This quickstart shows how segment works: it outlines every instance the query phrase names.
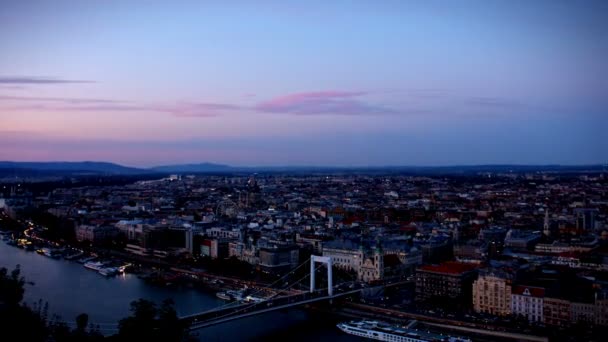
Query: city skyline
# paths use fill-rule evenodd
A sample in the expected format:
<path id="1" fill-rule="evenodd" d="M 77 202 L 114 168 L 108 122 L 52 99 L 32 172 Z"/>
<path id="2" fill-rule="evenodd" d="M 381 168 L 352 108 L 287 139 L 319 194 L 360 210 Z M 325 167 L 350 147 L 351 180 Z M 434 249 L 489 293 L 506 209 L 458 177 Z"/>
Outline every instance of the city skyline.
<path id="1" fill-rule="evenodd" d="M 0 160 L 31 161 L 106 161 L 137 167 L 189 163 L 210 162 L 240 166 L 340 166 L 522 164 L 605 164 L 608 159 L 608 144 L 604 136 L 608 123 L 608 66 L 608 6 L 600 0 L 574 4 L 563 1 L 538 1 L 524 6 L 505 1 L 437 2 L 433 1 L 333 3 L 272 2 L 227 4 L 186 1 L 175 3 L 149 2 L 144 6 L 137 2 L 63 1 L 36 4 L 10 1 L 0 4 L 0 40 L 3 44 L 0 74 Z"/>

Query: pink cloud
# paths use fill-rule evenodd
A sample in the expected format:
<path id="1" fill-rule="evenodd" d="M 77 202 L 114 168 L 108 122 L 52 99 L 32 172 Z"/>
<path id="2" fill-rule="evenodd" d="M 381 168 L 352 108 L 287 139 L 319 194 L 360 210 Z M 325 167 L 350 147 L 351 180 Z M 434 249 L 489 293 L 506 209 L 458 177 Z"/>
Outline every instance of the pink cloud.
<path id="1" fill-rule="evenodd" d="M 275 113 L 301 115 L 368 115 L 394 113 L 394 111 L 380 106 L 368 103 L 360 98 L 370 93 L 362 91 L 337 91 L 322 91 L 295 93 L 277 97 L 251 106 L 226 103 L 200 102 L 188 102 L 149 104 L 120 100 L 93 98 L 76 98 L 17 96 L 0 94 L 0 109 L 18 111 L 25 110 L 48 111 L 115 112 L 142 111 L 167 113 L 177 118 L 197 118 L 216 117 L 231 112 L 251 111 L 265 113 Z"/>

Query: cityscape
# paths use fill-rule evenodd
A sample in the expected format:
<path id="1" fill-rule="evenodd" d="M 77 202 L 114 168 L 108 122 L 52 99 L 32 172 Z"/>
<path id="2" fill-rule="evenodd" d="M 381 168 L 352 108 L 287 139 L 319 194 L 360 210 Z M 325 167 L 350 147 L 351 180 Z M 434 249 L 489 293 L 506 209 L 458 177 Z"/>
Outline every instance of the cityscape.
<path id="1" fill-rule="evenodd" d="M 60 342 L 91 341 L 284 341 L 503 342 L 604 341 L 608 326 L 608 5 L 603 1 L 406 1 L 317 2 L 79 1 L 34 2 L 9 0 L 0 3 L 0 294 L 0 340 Z"/>

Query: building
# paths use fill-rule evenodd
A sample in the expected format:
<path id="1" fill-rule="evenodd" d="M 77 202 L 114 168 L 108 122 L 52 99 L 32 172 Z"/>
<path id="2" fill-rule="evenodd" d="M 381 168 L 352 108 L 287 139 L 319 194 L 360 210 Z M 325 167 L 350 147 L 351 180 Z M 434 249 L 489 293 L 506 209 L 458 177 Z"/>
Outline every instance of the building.
<path id="1" fill-rule="evenodd" d="M 242 235 L 241 231 L 238 229 L 228 229 L 220 227 L 212 227 L 214 228 L 210 228 L 205 231 L 206 235 L 207 235 L 214 238 L 231 239 L 237 239 L 237 240 L 241 239 L 241 235 Z"/>
<path id="2" fill-rule="evenodd" d="M 360 264 L 358 268 L 357 277 L 359 281 L 368 282 L 384 279 L 384 255 L 379 245 L 374 250 L 373 254 L 366 258 L 361 250 L 359 260 Z"/>
<path id="3" fill-rule="evenodd" d="M 519 315 L 525 317 L 531 322 L 537 322 L 541 323 L 544 322 L 543 316 L 545 291 L 544 288 L 521 285 L 518 285 L 512 288 L 511 301 L 511 313 L 514 315 Z"/>
<path id="4" fill-rule="evenodd" d="M 557 298 L 548 297 L 543 299 L 543 319 L 545 324 L 555 326 L 566 326 L 570 324 L 571 318 L 571 304 L 569 300 Z"/>
<path id="5" fill-rule="evenodd" d="M 112 238 L 118 235 L 119 231 L 118 229 L 112 226 L 81 225 L 78 225 L 75 230 L 76 237 L 78 241 L 88 241 L 96 243 L 104 241 Z"/>
<path id="6" fill-rule="evenodd" d="M 422 263 L 422 253 L 415 247 L 410 247 L 396 241 L 385 241 L 381 244 L 379 240 L 370 248 L 365 248 L 361 243 L 357 244 L 350 240 L 340 240 L 323 243 L 323 256 L 332 257 L 332 261 L 335 267 L 347 271 L 357 274 L 358 280 L 368 282 L 383 279 L 386 274 L 393 276 L 402 276 L 406 274 L 411 274 L 414 268 Z"/>
<path id="7" fill-rule="evenodd" d="M 595 225 L 597 214 L 598 216 L 599 209 L 582 208 L 578 208 L 574 210 L 574 214 L 576 218 L 576 226 L 577 230 L 582 231 L 590 231 L 595 229 Z"/>
<path id="8" fill-rule="evenodd" d="M 303 247 L 310 246 L 314 254 L 319 255 L 323 253 L 323 238 L 319 236 L 302 234 L 297 232 L 296 237 L 296 242 L 299 246 L 303 248 Z"/>
<path id="9" fill-rule="evenodd" d="M 583 301 L 579 299 L 575 300 L 571 300 L 563 298 L 545 297 L 543 312 L 545 325 L 565 327 L 573 324 L 582 323 L 589 325 L 608 326 L 608 300 L 603 298 L 604 294 L 600 292 L 590 301 Z"/>
<path id="10" fill-rule="evenodd" d="M 280 273 L 295 268 L 299 263 L 299 250 L 297 246 L 279 246 L 275 247 L 268 247 L 260 248 L 259 253 L 259 266 L 263 271 L 271 273 Z"/>
<path id="11" fill-rule="evenodd" d="M 490 269 L 480 271 L 478 278 L 472 284 L 473 307 L 476 312 L 480 312 L 487 313 L 499 316 L 505 316 L 511 314 L 511 286 L 513 278 L 509 273 L 503 271 Z"/>
<path id="12" fill-rule="evenodd" d="M 362 264 L 361 257 L 362 259 L 362 251 L 358 245 L 348 240 L 344 241 L 334 241 L 328 242 L 323 245 L 322 255 L 325 256 L 331 257 L 333 265 L 338 268 L 347 271 L 359 272 L 359 268 Z"/>
<path id="13" fill-rule="evenodd" d="M 507 248 L 511 248 L 515 250 L 528 250 L 532 248 L 541 238 L 541 233 L 514 229 L 510 229 L 507 233 L 505 238 L 504 245 Z"/>
<path id="14" fill-rule="evenodd" d="M 238 242 L 232 241 L 228 243 L 228 249 L 229 257 L 233 257 L 237 259 L 248 263 L 252 265 L 258 265 L 260 261 L 259 258 L 259 249 L 250 240 L 247 242 Z"/>
<path id="15" fill-rule="evenodd" d="M 596 324 L 596 302 L 570 302 L 570 319 L 572 323 L 585 323 L 591 325 Z"/>
<path id="16" fill-rule="evenodd" d="M 462 244 L 457 244 L 453 246 L 453 254 L 456 259 L 462 261 L 467 260 L 471 260 L 480 261 L 484 260 L 487 253 L 487 245 L 479 241 L 472 241 Z"/>
<path id="17" fill-rule="evenodd" d="M 477 265 L 450 261 L 437 265 L 425 265 L 416 269 L 416 300 L 445 299 L 462 304 L 467 304 L 471 303 L 472 283 L 475 278 Z"/>
<path id="18" fill-rule="evenodd" d="M 218 258 L 222 259 L 228 257 L 229 253 L 229 245 L 228 241 L 219 239 L 214 239 L 208 238 L 202 240 L 200 244 L 200 255 L 203 256 L 209 257 L 213 259 L 218 259 Z"/>
<path id="19" fill-rule="evenodd" d="M 420 244 L 421 253 L 423 262 L 428 263 L 439 263 L 453 258 L 453 250 L 452 241 L 446 238 L 437 237 L 433 237 Z"/>

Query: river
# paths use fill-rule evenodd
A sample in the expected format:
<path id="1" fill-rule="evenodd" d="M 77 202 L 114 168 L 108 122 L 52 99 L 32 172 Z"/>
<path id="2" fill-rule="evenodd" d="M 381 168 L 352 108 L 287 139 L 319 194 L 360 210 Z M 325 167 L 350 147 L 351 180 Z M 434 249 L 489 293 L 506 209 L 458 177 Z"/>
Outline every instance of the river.
<path id="1" fill-rule="evenodd" d="M 17 265 L 21 266 L 22 274 L 31 285 L 26 285 L 25 302 L 31 305 L 41 300 L 49 303 L 49 316 L 53 314 L 59 315 L 64 321 L 73 322 L 77 314 L 88 313 L 90 322 L 99 326 L 103 333 L 110 333 L 120 319 L 129 315 L 129 302 L 141 298 L 154 301 L 158 303 L 167 298 L 173 299 L 178 315 L 186 315 L 214 308 L 225 303 L 213 295 L 191 288 L 175 289 L 152 286 L 133 275 L 126 275 L 108 278 L 86 269 L 79 263 L 69 261 L 52 259 L 41 255 L 8 245 L 4 241 L 0 241 L 0 267 L 5 267 L 11 270 Z M 341 333 L 335 326 L 339 319 L 330 315 L 313 313 L 298 309 L 292 309 L 287 311 L 275 312 L 260 315 L 198 330 L 194 332 L 203 341 L 254 341 L 258 340 L 323 341 L 357 341 L 361 339 Z"/>

